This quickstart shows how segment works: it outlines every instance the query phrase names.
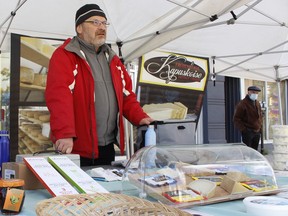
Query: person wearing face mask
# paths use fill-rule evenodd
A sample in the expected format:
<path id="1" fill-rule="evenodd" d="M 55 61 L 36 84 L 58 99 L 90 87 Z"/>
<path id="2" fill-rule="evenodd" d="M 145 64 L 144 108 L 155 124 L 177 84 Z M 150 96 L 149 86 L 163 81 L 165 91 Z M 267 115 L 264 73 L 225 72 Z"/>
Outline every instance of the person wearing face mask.
<path id="1" fill-rule="evenodd" d="M 248 92 L 245 98 L 240 101 L 236 106 L 234 115 L 233 120 L 235 127 L 239 129 L 241 133 L 242 137 L 242 141 L 248 146 L 256 150 L 258 150 L 259 142 L 261 134 L 262 124 L 262 115 L 261 106 L 258 100 L 257 101 L 258 95 L 258 94 L 261 90 L 259 87 L 255 86 L 252 86 L 248 87 Z"/>
<path id="2" fill-rule="evenodd" d="M 125 147 L 124 136 L 124 117 L 136 126 L 143 125 L 149 125 L 153 120 L 143 110 L 136 98 L 135 94 L 132 90 L 132 81 L 120 59 L 110 47 L 106 43 L 106 36 L 109 23 L 103 10 L 97 4 L 86 4 L 77 10 L 75 17 L 75 26 L 76 36 L 69 38 L 59 47 L 55 51 L 50 59 L 45 96 L 47 106 L 50 112 L 50 116 L 51 138 L 55 145 L 55 149 L 63 153 L 72 153 L 80 155 L 80 166 L 106 165 L 110 165 L 115 158 L 114 144 L 118 145 L 123 155 Z"/>

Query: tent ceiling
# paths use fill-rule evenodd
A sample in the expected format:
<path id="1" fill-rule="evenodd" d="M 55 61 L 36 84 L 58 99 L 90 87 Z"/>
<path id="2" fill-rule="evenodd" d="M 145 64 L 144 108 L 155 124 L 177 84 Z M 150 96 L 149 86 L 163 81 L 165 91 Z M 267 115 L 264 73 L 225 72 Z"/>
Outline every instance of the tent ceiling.
<path id="1" fill-rule="evenodd" d="M 112 24 L 109 28 L 107 41 L 113 44 L 119 41 L 123 43 L 122 50 L 123 55 L 126 61 L 132 60 L 156 48 L 205 24 L 210 22 L 210 18 L 214 15 L 220 16 L 252 0 L 205 0 L 179 0 L 175 1 L 169 0 L 160 0 L 156 1 L 152 0 L 97 0 L 93 1 L 79 0 L 51 0 L 47 1 L 43 0 L 6 0 L 4 4 L 0 8 L 0 21 L 6 19 L 15 8 L 18 2 L 24 3 L 17 12 L 9 31 L 35 36 L 41 36 L 59 38 L 65 38 L 75 35 L 74 22 L 76 10 L 85 3 L 97 3 L 106 13 L 108 19 Z M 1 30 L 4 31 L 8 25 L 8 21 Z"/>
<path id="2" fill-rule="evenodd" d="M 176 51 L 182 46 L 181 52 L 191 53 L 215 58 L 215 69 L 216 75 L 221 75 L 267 81 L 275 81 L 288 79 L 288 13 L 288 1 L 284 0 L 262 0 L 256 5 L 237 19 L 234 24 L 228 25 L 226 21 L 232 18 L 228 14 L 223 16 L 213 23 L 209 23 L 203 26 L 199 29 L 193 31 L 172 42 L 165 45 L 163 48 Z M 247 5 L 233 11 L 236 16 L 249 7 Z M 191 45 L 184 46 L 189 40 Z M 258 2 L 253 0 L 250 5 Z"/>
<path id="3" fill-rule="evenodd" d="M 104 10 L 109 20 L 112 24 L 109 28 L 107 41 L 115 45 L 117 41 L 123 42 L 122 52 L 126 62 L 158 47 L 164 49 L 187 54 L 211 57 L 215 57 L 215 74 L 237 77 L 269 81 L 287 79 L 288 73 L 288 48 L 287 41 L 288 30 L 287 26 L 288 20 L 288 0 L 282 0 L 228 0 L 144 0 L 96 0 L 92 1 L 80 0 L 51 0 L 47 1 L 41 0 L 6 0 L 0 4 L 0 25 L 1 29 L 0 40 L 8 27 L 9 22 L 3 23 L 15 8 L 18 2 L 24 3 L 17 12 L 8 31 L 32 36 L 49 37 L 63 39 L 75 35 L 74 22 L 75 11 L 85 3 L 98 3 Z M 234 24 L 226 25 L 228 20 L 233 21 L 231 11 L 238 17 Z M 209 21 L 214 14 L 218 14 L 218 19 L 213 22 Z"/>

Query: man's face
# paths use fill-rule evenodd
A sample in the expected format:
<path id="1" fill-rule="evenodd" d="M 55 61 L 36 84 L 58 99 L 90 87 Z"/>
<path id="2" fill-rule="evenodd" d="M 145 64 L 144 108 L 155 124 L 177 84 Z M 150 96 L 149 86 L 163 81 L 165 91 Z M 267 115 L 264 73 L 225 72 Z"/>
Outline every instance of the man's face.
<path id="1" fill-rule="evenodd" d="M 98 16 L 92 16 L 76 27 L 76 31 L 77 31 L 79 37 L 86 42 L 95 46 L 96 48 L 96 50 L 107 41 L 106 40 L 107 27 L 104 23 L 106 22 L 106 19 L 104 17 Z"/>
<path id="2" fill-rule="evenodd" d="M 257 94 L 258 96 L 259 91 L 255 91 L 252 90 L 248 91 L 249 96 L 250 95 L 253 94 Z"/>

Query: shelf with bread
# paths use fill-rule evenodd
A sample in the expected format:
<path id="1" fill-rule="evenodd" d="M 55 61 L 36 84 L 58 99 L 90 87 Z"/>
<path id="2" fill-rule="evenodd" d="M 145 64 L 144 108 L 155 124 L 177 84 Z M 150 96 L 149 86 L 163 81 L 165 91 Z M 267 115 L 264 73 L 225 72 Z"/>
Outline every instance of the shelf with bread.
<path id="1" fill-rule="evenodd" d="M 21 66 L 20 69 L 20 88 L 22 89 L 31 90 L 44 91 L 46 86 L 47 75 L 45 74 L 41 74 L 37 73 L 31 68 L 23 66 Z"/>
<path id="2" fill-rule="evenodd" d="M 11 65 L 11 71 L 16 73 L 11 73 L 10 80 L 10 124 L 11 158 L 15 158 L 17 154 L 30 154 L 35 152 L 35 151 L 48 149 L 52 147 L 52 143 L 49 139 L 49 132 L 44 136 L 40 131 L 41 128 L 46 128 L 42 125 L 49 125 L 49 113 L 45 101 L 45 94 L 47 75 L 50 58 L 57 47 L 62 44 L 62 40 L 58 40 L 53 38 L 39 38 L 16 34 L 11 34 L 11 55 L 11 62 L 18 62 Z M 27 131 L 26 129 L 27 125 L 30 125 L 32 131 Z M 38 114 L 36 113 L 43 114 L 40 116 L 33 116 Z M 39 134 L 33 134 L 37 132 Z"/>
<path id="3" fill-rule="evenodd" d="M 19 138 L 19 153 L 34 153 L 40 151 L 44 151 L 53 146 L 51 141 L 48 137 L 43 135 L 42 132 L 42 125 L 48 123 L 50 119 L 50 115 L 48 110 L 26 109 L 22 109 L 19 111 L 20 115 Z"/>
<path id="4" fill-rule="evenodd" d="M 21 54 L 20 52 L 21 57 L 39 65 L 47 69 L 48 67 L 50 58 L 56 48 L 40 39 L 36 38 L 26 37 L 22 37 L 21 42 Z M 33 90 L 37 90 L 44 91 L 45 89 L 47 76 L 48 75 L 37 72 L 32 68 L 25 66 L 21 65 L 20 70 L 20 86 L 22 89 Z"/>

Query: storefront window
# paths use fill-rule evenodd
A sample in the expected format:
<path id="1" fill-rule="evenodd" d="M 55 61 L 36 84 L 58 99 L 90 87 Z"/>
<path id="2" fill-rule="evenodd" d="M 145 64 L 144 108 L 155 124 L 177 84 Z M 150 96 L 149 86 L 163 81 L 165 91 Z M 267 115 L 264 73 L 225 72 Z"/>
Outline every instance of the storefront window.
<path id="1" fill-rule="evenodd" d="M 267 82 L 259 81 L 245 80 L 245 88 L 246 90 L 249 86 L 254 85 L 258 86 L 261 90 L 259 94 L 258 99 L 262 106 L 262 110 L 264 115 L 263 122 L 264 141 L 265 140 L 269 140 L 273 139 L 273 135 L 272 126 L 274 125 L 285 124 L 286 122 L 286 105 L 285 107 L 286 102 L 285 85 L 285 81 L 281 82 L 280 83 L 280 88 L 278 91 L 278 84 L 275 82 Z M 280 106 L 281 104 L 282 110 L 282 115 L 280 115 L 281 110 Z M 280 97 L 279 94 L 279 90 L 280 92 Z"/>
<path id="2" fill-rule="evenodd" d="M 280 88 L 278 91 L 278 84 L 276 83 L 267 83 L 267 112 L 268 122 L 265 124 L 268 124 L 268 137 L 269 139 L 273 139 L 273 135 L 272 128 L 273 125 L 285 124 L 286 120 L 286 114 L 285 116 L 286 111 L 286 107 L 285 106 L 286 102 L 285 91 L 285 82 L 281 82 L 280 84 Z M 280 114 L 281 110 L 281 106 L 282 108 L 282 115 Z M 280 92 L 280 97 L 279 94 L 279 90 Z"/>

